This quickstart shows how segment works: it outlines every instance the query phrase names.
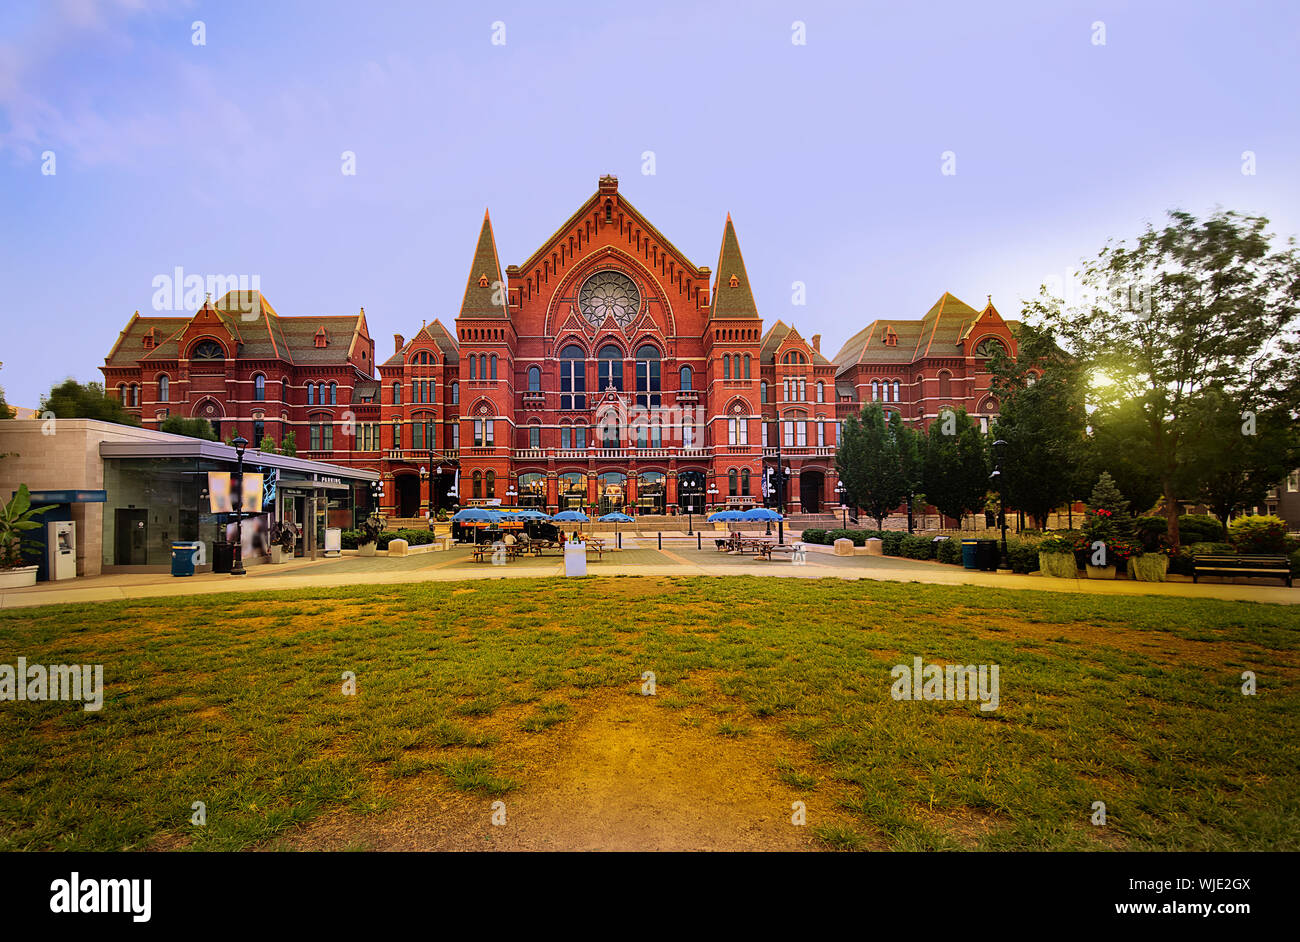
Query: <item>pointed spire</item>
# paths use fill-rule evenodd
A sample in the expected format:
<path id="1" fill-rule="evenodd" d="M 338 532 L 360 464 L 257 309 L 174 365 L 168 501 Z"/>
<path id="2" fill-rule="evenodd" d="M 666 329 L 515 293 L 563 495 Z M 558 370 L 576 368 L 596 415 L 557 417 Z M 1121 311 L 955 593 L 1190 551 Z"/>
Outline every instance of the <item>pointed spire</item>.
<path id="1" fill-rule="evenodd" d="M 485 208 L 484 219 L 474 256 L 460 313 L 460 317 L 507 317 L 508 313 L 505 304 L 505 280 L 502 276 L 489 215 Z M 493 295 L 497 293 L 497 303 L 493 303 Z"/>
<path id="2" fill-rule="evenodd" d="M 715 271 L 715 294 L 711 313 L 713 318 L 738 317 L 757 317 L 758 313 L 731 216 L 729 212 L 726 221 L 718 265 Z"/>

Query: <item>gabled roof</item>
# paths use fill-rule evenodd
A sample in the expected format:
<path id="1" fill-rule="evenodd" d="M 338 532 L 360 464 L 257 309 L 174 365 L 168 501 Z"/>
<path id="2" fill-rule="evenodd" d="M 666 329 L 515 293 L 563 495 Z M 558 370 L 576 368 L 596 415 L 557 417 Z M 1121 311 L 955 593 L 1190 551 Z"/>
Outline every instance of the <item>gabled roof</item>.
<path id="1" fill-rule="evenodd" d="M 785 342 L 792 332 L 798 340 L 802 341 L 810 354 L 812 363 L 818 365 L 829 365 L 830 361 L 802 338 L 795 329 L 778 319 L 763 336 L 760 349 L 760 360 L 766 363 L 779 349 Z"/>
<path id="2" fill-rule="evenodd" d="M 758 318 L 757 309 L 731 217 L 728 213 L 717 267 L 713 274 L 715 281 L 714 295 L 710 318 Z"/>
<path id="3" fill-rule="evenodd" d="M 424 324 L 418 332 L 381 365 L 385 367 L 401 366 L 405 361 L 413 346 L 419 341 L 433 342 L 447 359 L 457 360 L 459 355 L 458 344 L 449 331 L 435 317 L 434 321 Z"/>
<path id="4" fill-rule="evenodd" d="M 884 363 L 913 362 L 928 356 L 964 356 L 959 344 L 982 314 L 946 291 L 920 320 L 885 319 L 875 320 L 849 338 L 832 360 L 840 372 L 858 363 Z M 897 338 L 896 344 L 886 344 L 885 337 L 891 331 Z"/>
<path id="5" fill-rule="evenodd" d="M 504 318 L 509 315 L 506 303 L 505 280 L 502 275 L 489 215 L 486 210 L 472 263 L 460 312 L 460 317 L 491 317 Z M 498 295 L 501 303 L 497 304 L 493 301 L 494 295 Z"/>

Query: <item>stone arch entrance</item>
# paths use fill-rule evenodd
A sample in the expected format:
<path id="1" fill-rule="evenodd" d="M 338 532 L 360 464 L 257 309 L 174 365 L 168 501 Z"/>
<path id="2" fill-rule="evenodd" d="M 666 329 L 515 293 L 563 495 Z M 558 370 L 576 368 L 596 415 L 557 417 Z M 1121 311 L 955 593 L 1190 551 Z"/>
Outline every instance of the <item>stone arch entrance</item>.
<path id="1" fill-rule="evenodd" d="M 420 483 L 418 475 L 413 473 L 395 475 L 394 486 L 396 501 L 396 516 L 403 518 L 412 518 L 420 516 L 421 512 L 420 503 Z"/>

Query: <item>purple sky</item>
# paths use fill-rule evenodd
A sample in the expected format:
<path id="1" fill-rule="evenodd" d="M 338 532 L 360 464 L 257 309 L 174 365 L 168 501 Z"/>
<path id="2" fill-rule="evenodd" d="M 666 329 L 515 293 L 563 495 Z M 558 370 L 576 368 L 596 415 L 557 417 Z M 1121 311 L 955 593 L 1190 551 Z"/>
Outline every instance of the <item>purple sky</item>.
<path id="1" fill-rule="evenodd" d="M 441 4 L 11 0 L 0 7 L 0 377 L 11 404 L 35 406 L 40 394 L 67 375 L 91 381 L 131 312 L 152 313 L 153 278 L 164 273 L 255 275 L 280 314 L 349 314 L 364 306 L 379 350 L 436 316 L 449 326 L 457 312 L 484 207 L 491 209 L 503 266 L 523 261 L 612 171 L 623 193 L 697 264 L 715 266 L 726 212 L 732 212 L 764 321 L 791 320 L 805 336 L 820 332 L 828 355 L 873 317 L 919 317 L 946 290 L 977 306 L 988 293 L 1007 318 L 1044 282 L 1174 206 L 1202 214 L 1218 206 L 1268 215 L 1279 235 L 1300 232 L 1299 5 L 1292 3 L 1105 2 L 947 3 L 613 3 Z M 807 306 L 792 305 L 791 282 L 807 284 Z M 356 153 L 356 176 L 341 173 L 343 151 Z M 207 45 L 192 44 L 193 21 L 204 22 Z M 806 23 L 806 46 L 792 43 L 794 21 Z M 643 151 L 654 151 L 656 174 L 642 175 Z M 956 175 L 941 173 L 944 151 L 955 152 Z M 505 22 L 505 45 L 493 45 L 494 21 Z M 1255 175 L 1243 174 L 1243 151 L 1255 153 Z M 56 174 L 42 174 L 44 152 L 54 152 Z"/>

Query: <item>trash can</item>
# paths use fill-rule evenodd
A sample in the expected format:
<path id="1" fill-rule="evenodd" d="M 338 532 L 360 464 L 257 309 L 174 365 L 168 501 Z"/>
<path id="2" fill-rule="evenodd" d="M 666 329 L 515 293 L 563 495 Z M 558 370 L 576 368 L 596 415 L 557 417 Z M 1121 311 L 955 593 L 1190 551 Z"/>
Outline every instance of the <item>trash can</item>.
<path id="1" fill-rule="evenodd" d="M 979 564 L 978 553 L 979 545 L 980 541 L 975 539 L 963 539 L 961 542 L 963 568 L 970 570 L 975 570 L 980 568 Z"/>
<path id="2" fill-rule="evenodd" d="M 194 562 L 196 553 L 202 544 L 194 542 L 173 542 L 171 546 L 171 573 L 174 577 L 193 576 L 195 572 Z"/>
<path id="3" fill-rule="evenodd" d="M 985 571 L 997 571 L 1000 553 L 998 540 L 983 539 L 978 541 L 977 554 L 978 569 Z"/>
<path id="4" fill-rule="evenodd" d="M 233 567 L 234 547 L 233 542 L 223 541 L 215 541 L 213 545 L 213 563 L 212 572 L 217 573 L 230 573 Z"/>

